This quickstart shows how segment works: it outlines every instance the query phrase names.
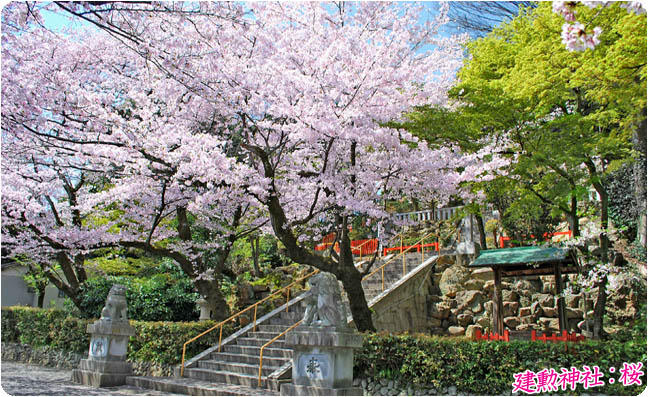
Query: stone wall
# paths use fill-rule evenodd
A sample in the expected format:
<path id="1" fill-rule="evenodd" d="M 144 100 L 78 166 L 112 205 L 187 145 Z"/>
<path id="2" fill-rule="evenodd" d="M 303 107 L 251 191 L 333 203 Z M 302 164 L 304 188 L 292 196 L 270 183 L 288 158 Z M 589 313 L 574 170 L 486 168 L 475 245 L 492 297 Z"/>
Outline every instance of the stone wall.
<path id="1" fill-rule="evenodd" d="M 458 390 L 456 386 L 437 388 L 431 385 L 415 385 L 394 380 L 367 378 L 355 378 L 352 384 L 356 387 L 361 387 L 365 396 L 420 396 L 443 395 L 466 395 L 469 394 Z"/>
<path id="2" fill-rule="evenodd" d="M 467 336 L 472 337 L 476 329 L 487 331 L 492 329 L 492 318 L 493 308 L 492 295 L 494 288 L 493 273 L 490 268 L 469 269 L 465 264 L 470 262 L 470 258 L 460 258 L 458 265 L 455 256 L 446 255 L 439 258 L 435 263 L 399 284 L 389 293 L 372 306 L 374 323 L 379 331 L 421 333 L 436 335 Z M 505 278 L 502 283 L 503 306 L 505 327 L 510 330 L 525 330 L 558 331 L 559 327 L 553 276 L 537 276 L 521 278 Z M 567 314 L 570 330 L 578 331 L 578 325 L 583 319 L 583 303 L 588 311 L 592 309 L 592 301 L 581 302 L 581 296 L 571 296 L 566 298 Z"/>
<path id="3" fill-rule="evenodd" d="M 386 294 L 372 305 L 371 309 L 373 313 L 372 318 L 374 324 L 378 330 L 396 333 L 404 332 L 417 333 L 425 333 L 429 332 L 429 322 L 426 316 L 421 316 L 421 308 L 426 306 L 427 299 L 432 289 L 431 267 L 426 267 L 409 278 L 398 283 Z"/>
<path id="4" fill-rule="evenodd" d="M 80 360 L 87 358 L 87 354 L 82 355 L 76 353 L 59 351 L 46 346 L 42 347 L 34 348 L 28 345 L 2 342 L 1 347 L 1 358 L 2 360 L 33 364 L 63 369 L 74 369 L 78 368 Z M 132 361 L 134 375 L 145 376 L 173 376 L 173 366 L 157 364 L 148 362 Z"/>

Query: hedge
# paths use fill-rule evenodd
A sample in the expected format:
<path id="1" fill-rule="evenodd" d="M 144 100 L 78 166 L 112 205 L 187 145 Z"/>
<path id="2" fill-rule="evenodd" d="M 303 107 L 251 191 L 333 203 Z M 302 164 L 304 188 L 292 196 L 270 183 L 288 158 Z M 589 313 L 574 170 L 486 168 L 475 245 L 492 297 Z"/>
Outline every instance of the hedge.
<path id="1" fill-rule="evenodd" d="M 95 321 L 70 317 L 66 312 L 56 309 L 45 310 L 27 307 L 3 307 L 1 311 L 2 342 L 19 343 L 36 347 L 45 346 L 64 351 L 85 354 L 88 350 L 90 335 L 86 333 L 87 325 Z M 135 329 L 135 336 L 131 337 L 129 343 L 128 359 L 132 361 L 145 361 L 158 364 L 175 365 L 181 362 L 183 343 L 218 323 L 214 321 L 190 322 L 155 322 L 129 321 Z M 219 334 L 217 330 L 188 345 L 187 350 L 187 359 L 218 343 Z M 223 338 L 236 331 L 230 323 L 223 327 Z"/>
<path id="2" fill-rule="evenodd" d="M 575 367 L 580 370 L 585 366 L 598 366 L 604 374 L 606 385 L 586 390 L 579 384 L 575 390 L 555 393 L 577 395 L 589 393 L 612 395 L 639 395 L 646 387 L 646 337 L 625 342 L 615 341 L 588 341 L 576 344 L 546 343 L 525 341 L 499 342 L 474 342 L 463 339 L 420 336 L 377 334 L 364 334 L 364 347 L 355 352 L 354 377 L 367 377 L 375 379 L 391 379 L 422 386 L 432 386 L 438 390 L 451 386 L 464 393 L 483 395 L 511 394 L 515 374 L 529 370 L 537 373 L 543 369 L 553 369 L 559 373 L 561 368 Z M 43 346 L 86 354 L 90 336 L 85 333 L 86 326 L 93 321 L 68 317 L 65 312 L 54 309 L 46 310 L 22 307 L 1 308 L 2 341 L 25 344 L 35 347 Z M 173 323 L 130 321 L 137 334 L 130 339 L 128 358 L 132 361 L 146 361 L 159 364 L 175 365 L 181 362 L 182 343 L 214 325 L 215 321 Z M 620 382 L 608 383 L 610 367 L 621 368 L 623 363 L 643 363 L 642 385 L 623 386 Z M 216 331 L 188 346 L 188 358 L 217 343 L 219 335 Z M 232 326 L 226 326 L 223 331 L 224 336 L 236 331 Z"/>
<path id="3" fill-rule="evenodd" d="M 583 372 L 585 364 L 590 367 L 597 365 L 604 374 L 605 385 L 586 390 L 579 384 L 575 390 L 559 391 L 554 393 L 578 395 L 588 393 L 611 395 L 639 395 L 646 387 L 646 340 L 636 340 L 623 343 L 616 341 L 588 341 L 576 344 L 571 342 L 566 349 L 564 343 L 546 343 L 526 341 L 496 342 L 475 342 L 463 339 L 421 336 L 365 334 L 363 348 L 355 353 L 354 377 L 385 378 L 422 386 L 431 385 L 438 390 L 454 385 L 461 392 L 480 395 L 511 394 L 514 375 L 529 370 L 536 373 L 546 368 L 561 373 L 561 369 L 575 367 Z M 614 367 L 618 370 L 614 377 L 618 381 L 618 371 L 625 363 L 643 363 L 642 385 L 623 386 L 620 382 L 608 383 L 610 377 L 609 368 Z"/>

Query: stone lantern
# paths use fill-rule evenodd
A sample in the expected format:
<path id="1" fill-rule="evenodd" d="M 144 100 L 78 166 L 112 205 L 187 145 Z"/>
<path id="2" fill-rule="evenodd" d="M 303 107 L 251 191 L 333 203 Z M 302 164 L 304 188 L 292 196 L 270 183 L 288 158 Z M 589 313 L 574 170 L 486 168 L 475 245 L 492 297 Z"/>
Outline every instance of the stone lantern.
<path id="1" fill-rule="evenodd" d="M 91 336 L 88 358 L 81 360 L 79 368 L 72 371 L 72 381 L 95 387 L 107 387 L 124 385 L 126 377 L 133 375 L 132 364 L 126 361 L 129 338 L 136 333 L 130 325 L 127 316 L 127 307 L 125 295 L 126 288 L 122 285 L 115 284 L 111 289 L 101 313 L 101 318 L 92 324 L 88 324 L 87 331 Z"/>

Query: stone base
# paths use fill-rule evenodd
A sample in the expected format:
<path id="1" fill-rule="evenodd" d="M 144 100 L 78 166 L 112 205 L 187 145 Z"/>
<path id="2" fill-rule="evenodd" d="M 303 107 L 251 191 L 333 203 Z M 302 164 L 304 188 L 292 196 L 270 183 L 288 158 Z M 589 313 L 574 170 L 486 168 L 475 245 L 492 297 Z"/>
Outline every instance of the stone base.
<path id="1" fill-rule="evenodd" d="M 88 371 L 86 370 L 76 369 L 72 371 L 72 382 L 78 383 L 96 388 L 101 387 L 105 387 L 120 386 L 126 384 L 126 377 L 134 375 L 131 373 L 104 373 Z"/>
<path id="2" fill-rule="evenodd" d="M 285 396 L 363 396 L 363 389 L 358 387 L 344 388 L 323 388 L 311 386 L 288 384 L 282 384 L 281 386 L 280 395 Z"/>
<path id="3" fill-rule="evenodd" d="M 103 361 L 86 359 L 82 359 L 79 364 L 79 369 L 92 372 L 107 373 L 127 373 L 132 374 L 132 364 L 128 362 L 124 361 Z"/>
<path id="4" fill-rule="evenodd" d="M 107 387 L 124 385 L 126 381 L 126 376 L 133 376 L 132 364 L 124 361 L 102 361 L 87 359 L 80 360 L 79 369 L 72 370 L 72 381 L 81 384 L 96 387 Z"/>

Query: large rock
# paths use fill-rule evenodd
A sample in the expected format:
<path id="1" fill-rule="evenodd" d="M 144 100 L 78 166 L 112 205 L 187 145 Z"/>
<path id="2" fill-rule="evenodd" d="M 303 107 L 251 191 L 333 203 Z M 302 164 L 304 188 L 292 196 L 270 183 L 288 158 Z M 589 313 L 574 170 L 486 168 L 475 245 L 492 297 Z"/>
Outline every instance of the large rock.
<path id="1" fill-rule="evenodd" d="M 554 318 L 540 317 L 538 321 L 538 323 L 542 328 L 544 330 L 558 330 L 559 328 L 559 322 L 558 318 Z"/>
<path id="2" fill-rule="evenodd" d="M 503 316 L 506 317 L 512 316 L 516 316 L 518 315 L 519 303 L 517 302 L 503 302 Z"/>
<path id="3" fill-rule="evenodd" d="M 429 313 L 430 317 L 442 320 L 447 319 L 450 313 L 450 308 L 448 304 L 444 302 L 439 302 L 429 305 L 430 309 Z"/>
<path id="4" fill-rule="evenodd" d="M 458 292 L 464 289 L 463 285 L 470 275 L 469 271 L 465 267 L 457 265 L 454 265 L 444 270 L 441 279 L 439 283 L 439 288 L 442 294 L 450 297 L 454 297 Z"/>
<path id="5" fill-rule="evenodd" d="M 484 283 L 484 292 L 491 296 L 494 290 L 494 282 L 493 280 L 489 280 Z M 501 285 L 502 290 L 505 290 L 513 288 L 512 287 L 510 283 L 502 280 Z"/>
<path id="6" fill-rule="evenodd" d="M 537 294 L 533 294 L 532 298 L 534 302 L 538 302 L 542 307 L 555 307 L 555 300 L 553 295 L 536 293 Z"/>
<path id="7" fill-rule="evenodd" d="M 471 314 L 463 313 L 458 315 L 457 316 L 457 321 L 460 326 L 465 327 L 472 323 L 473 321 L 473 315 Z"/>
<path id="8" fill-rule="evenodd" d="M 521 316 L 519 317 L 521 325 L 522 324 L 534 324 L 536 321 L 536 317 L 531 315 L 526 315 L 528 316 Z"/>
<path id="9" fill-rule="evenodd" d="M 553 307 L 542 307 L 542 311 L 545 317 L 556 317 L 558 316 L 558 312 L 557 308 Z"/>
<path id="10" fill-rule="evenodd" d="M 484 282 L 494 280 L 494 274 L 491 268 L 485 267 L 484 268 L 480 268 L 473 270 L 471 274 L 471 278 L 484 281 Z"/>
<path id="11" fill-rule="evenodd" d="M 470 325 L 466 328 L 465 335 L 468 338 L 473 339 L 475 338 L 476 330 L 478 330 L 483 331 L 483 327 L 477 324 L 472 324 L 474 325 Z"/>
<path id="12" fill-rule="evenodd" d="M 518 317 L 512 316 L 510 317 L 505 317 L 503 320 L 504 324 L 510 329 L 516 329 L 517 326 L 520 325 L 520 319 L 519 321 Z"/>
<path id="13" fill-rule="evenodd" d="M 465 333 L 465 328 L 460 326 L 450 326 L 448 329 L 449 334 L 452 336 L 463 336 Z"/>
<path id="14" fill-rule="evenodd" d="M 539 281 L 533 281 L 525 279 L 520 279 L 522 280 L 517 280 L 514 284 L 514 288 L 519 295 L 529 297 L 541 290 L 541 285 Z"/>
<path id="15" fill-rule="evenodd" d="M 567 295 L 565 298 L 565 303 L 567 307 L 574 308 L 578 308 L 578 307 L 580 303 L 580 295 Z"/>
<path id="16" fill-rule="evenodd" d="M 491 324 L 491 317 L 487 315 L 484 315 L 476 319 L 476 324 L 480 326 L 484 329 L 489 327 Z"/>
<path id="17" fill-rule="evenodd" d="M 475 290 L 479 291 L 483 290 L 484 285 L 485 281 L 477 279 L 468 279 L 464 284 L 464 288 L 467 290 Z"/>
<path id="18" fill-rule="evenodd" d="M 442 272 L 448 268 L 449 267 L 455 264 L 455 260 L 454 255 L 441 255 L 437 260 L 435 264 L 435 271 L 438 272 Z"/>
<path id="19" fill-rule="evenodd" d="M 579 309 L 576 309 L 568 307 L 567 309 L 566 307 L 566 314 L 568 319 L 583 319 L 583 311 Z"/>
<path id="20" fill-rule="evenodd" d="M 466 309 L 470 309 L 471 307 L 476 306 L 482 303 L 485 299 L 483 294 L 479 291 L 469 290 L 471 291 L 460 291 L 457 293 L 455 298 L 457 302 L 457 306 L 460 311 L 462 311 Z"/>
<path id="21" fill-rule="evenodd" d="M 515 291 L 509 290 L 503 290 L 502 293 L 502 300 L 505 302 L 515 302 L 519 301 L 519 296 Z"/>
<path id="22" fill-rule="evenodd" d="M 521 307 L 519 310 L 519 315 L 522 316 L 527 316 L 531 315 L 531 307 Z"/>

